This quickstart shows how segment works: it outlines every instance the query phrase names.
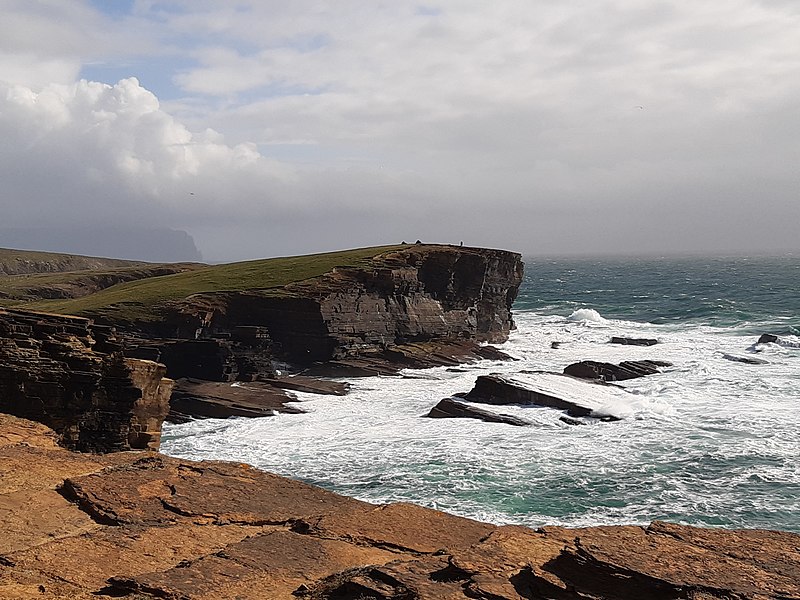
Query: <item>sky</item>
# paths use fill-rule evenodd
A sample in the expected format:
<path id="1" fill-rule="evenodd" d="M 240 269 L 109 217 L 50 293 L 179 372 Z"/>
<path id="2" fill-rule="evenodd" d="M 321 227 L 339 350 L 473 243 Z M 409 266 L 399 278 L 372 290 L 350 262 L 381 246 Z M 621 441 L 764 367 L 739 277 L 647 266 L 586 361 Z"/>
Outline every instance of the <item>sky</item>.
<path id="1" fill-rule="evenodd" d="M 171 229 L 189 233 L 205 260 L 221 262 L 417 240 L 505 248 L 531 255 L 723 253 L 799 253 L 800 241 L 800 4 L 794 0 L 695 0 L 691 2 L 628 0 L 496 0 L 225 1 L 215 0 L 0 0 L 0 229 L 58 228 L 65 231 Z"/>

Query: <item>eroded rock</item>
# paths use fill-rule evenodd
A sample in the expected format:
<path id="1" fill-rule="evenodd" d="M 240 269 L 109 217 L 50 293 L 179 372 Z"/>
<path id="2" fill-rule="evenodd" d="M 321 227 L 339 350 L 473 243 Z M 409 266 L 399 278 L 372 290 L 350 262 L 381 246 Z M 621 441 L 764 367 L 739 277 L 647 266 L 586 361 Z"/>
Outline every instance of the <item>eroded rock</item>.
<path id="1" fill-rule="evenodd" d="M 160 442 L 161 423 L 167 413 L 172 381 L 165 378 L 166 368 L 155 362 L 123 358 L 112 330 L 94 327 L 87 319 L 21 311 L 0 309 L 0 411 L 35 420 L 52 427 L 59 435 L 60 444 L 76 450 L 101 452 L 139 448 L 157 449 Z"/>
<path id="2" fill-rule="evenodd" d="M 127 452 L 101 456 L 72 453 L 54 444 L 55 434 L 38 424 L 0 414 L 0 528 L 0 598 L 81 599 L 111 597 L 141 600 L 160 598 L 180 599 L 319 600 L 464 600 L 469 599 L 652 600 L 786 600 L 800 597 L 800 535 L 789 532 L 706 529 L 656 522 L 647 527 L 617 526 L 571 529 L 549 526 L 536 531 L 520 526 L 499 527 L 408 504 L 372 505 L 236 463 L 185 461 L 148 453 Z"/>
<path id="3" fill-rule="evenodd" d="M 605 381 L 621 381 L 656 374 L 660 372 L 659 368 L 673 366 L 670 362 L 645 360 L 641 361 L 624 361 L 616 365 L 611 363 L 586 360 L 566 366 L 563 374 L 586 379 L 595 379 Z"/>
<path id="4" fill-rule="evenodd" d="M 478 377 L 472 390 L 462 397 L 471 402 L 499 405 L 509 404 L 530 405 L 554 408 L 566 411 L 570 416 L 577 417 L 593 416 L 609 420 L 619 420 L 616 412 L 628 402 L 628 393 L 622 388 L 601 382 L 589 381 L 563 374 L 548 372 L 526 372 L 510 376 L 492 375 Z"/>
<path id="5" fill-rule="evenodd" d="M 445 398 L 440 401 L 426 416 L 430 418 L 469 418 L 482 420 L 487 422 L 502 423 L 518 426 L 529 426 L 531 423 L 523 419 L 510 415 L 500 413 L 496 413 L 478 408 L 451 398 Z"/>

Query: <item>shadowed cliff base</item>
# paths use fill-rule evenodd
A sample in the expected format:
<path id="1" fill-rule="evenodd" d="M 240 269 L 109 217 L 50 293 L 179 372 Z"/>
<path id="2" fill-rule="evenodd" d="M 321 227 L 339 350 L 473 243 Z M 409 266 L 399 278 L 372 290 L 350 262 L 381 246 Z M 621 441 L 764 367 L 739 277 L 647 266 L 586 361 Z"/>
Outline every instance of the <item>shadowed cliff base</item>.
<path id="1" fill-rule="evenodd" d="M 179 461 L 151 452 L 125 452 L 101 456 L 72 453 L 55 445 L 54 433 L 42 425 L 0 414 L 0 555 L 0 598 L 81 599 L 110 597 L 134 599 L 315 599 L 430 600 L 479 598 L 497 600 L 572 600 L 787 599 L 800 597 L 800 535 L 773 531 L 701 529 L 659 522 L 647 526 L 614 526 L 571 529 L 548 527 L 536 530 L 515 526 L 499 527 L 408 504 L 372 505 L 236 463 Z"/>

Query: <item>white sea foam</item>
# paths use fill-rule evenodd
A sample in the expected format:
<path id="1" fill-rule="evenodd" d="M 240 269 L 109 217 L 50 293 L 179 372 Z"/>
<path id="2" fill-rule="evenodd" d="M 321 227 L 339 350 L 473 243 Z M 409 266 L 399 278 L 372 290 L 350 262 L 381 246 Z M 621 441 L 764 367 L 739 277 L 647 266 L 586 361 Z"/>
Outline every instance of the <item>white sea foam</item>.
<path id="1" fill-rule="evenodd" d="M 735 329 L 606 321 L 603 326 L 590 327 L 572 317 L 516 313 L 518 328 L 502 349 L 520 360 L 513 362 L 487 362 L 469 366 L 461 373 L 441 368 L 407 373 L 412 376 L 353 379 L 351 392 L 342 398 L 297 393 L 304 414 L 257 419 L 206 420 L 165 427 L 163 450 L 182 457 L 245 461 L 274 472 L 296 477 L 372 502 L 410 501 L 498 523 L 579 525 L 642 522 L 662 517 L 691 523 L 800 529 L 800 470 L 797 466 L 796 410 L 800 396 L 800 357 L 796 349 L 769 344 L 755 356 L 766 358 L 769 364 L 749 365 L 726 360 L 722 354 L 744 354 L 755 338 Z M 523 370 L 560 372 L 567 364 L 586 359 L 617 363 L 623 360 L 664 360 L 674 363 L 659 374 L 623 382 L 618 396 L 593 398 L 595 413 L 627 417 L 617 422 L 568 427 L 559 420 L 564 412 L 548 408 L 504 406 L 491 409 L 531 420 L 532 427 L 516 427 L 467 419 L 431 419 L 421 418 L 442 398 L 471 389 L 477 375 L 494 372 L 517 378 Z M 611 335 L 658 338 L 661 343 L 648 347 L 609 345 Z"/>
<path id="2" fill-rule="evenodd" d="M 593 309 L 587 308 L 576 309 L 572 314 L 569 315 L 568 320 L 573 321 L 598 323 L 606 323 L 608 320 L 601 316 L 599 312 Z"/>

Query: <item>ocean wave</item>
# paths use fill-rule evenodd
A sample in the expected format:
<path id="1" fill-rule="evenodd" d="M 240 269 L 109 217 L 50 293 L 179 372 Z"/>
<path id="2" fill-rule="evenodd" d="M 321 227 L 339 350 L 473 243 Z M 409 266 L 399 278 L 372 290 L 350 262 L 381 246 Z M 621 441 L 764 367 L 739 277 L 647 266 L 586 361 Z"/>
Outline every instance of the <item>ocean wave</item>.
<path id="1" fill-rule="evenodd" d="M 567 318 L 569 321 L 580 322 L 607 323 L 608 321 L 596 310 L 588 308 L 583 308 L 573 311 Z"/>

